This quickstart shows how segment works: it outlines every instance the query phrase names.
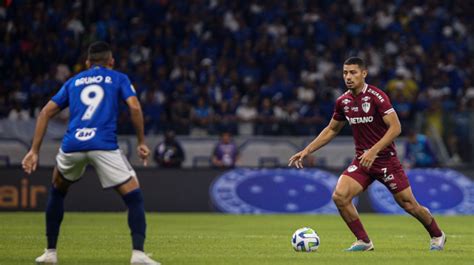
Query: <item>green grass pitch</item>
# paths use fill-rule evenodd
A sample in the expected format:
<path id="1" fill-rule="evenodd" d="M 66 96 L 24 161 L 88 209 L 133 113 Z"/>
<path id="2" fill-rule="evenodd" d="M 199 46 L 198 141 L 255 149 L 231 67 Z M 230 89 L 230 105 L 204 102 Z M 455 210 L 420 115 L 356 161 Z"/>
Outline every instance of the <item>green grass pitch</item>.
<path id="1" fill-rule="evenodd" d="M 154 253 L 153 257 L 165 265 L 192 264 L 208 265 L 213 264 L 299 264 L 382 264 L 386 265 L 397 264 L 407 265 L 412 264 L 474 264 L 474 216 L 437 217 L 438 222 L 448 235 L 448 241 L 444 252 L 428 252 L 429 238 L 423 227 L 414 219 L 408 216 L 361 215 L 362 220 L 375 245 L 375 251 L 362 253 L 349 253 L 342 251 L 353 242 L 354 238 L 339 216 L 325 215 L 288 215 L 244 216 L 213 214 L 172 214 L 150 213 L 147 215 L 148 229 L 146 252 Z M 130 240 L 125 213 L 70 213 L 66 212 L 59 241 L 58 252 L 59 264 L 129 264 L 130 252 Z M 0 213 L 0 265 L 21 264 L 34 264 L 34 258 L 42 253 L 45 243 L 43 213 Z M 321 245 L 316 253 L 300 253 L 293 251 L 290 242 L 291 236 L 295 229 L 308 226 L 316 230 L 321 238 Z"/>

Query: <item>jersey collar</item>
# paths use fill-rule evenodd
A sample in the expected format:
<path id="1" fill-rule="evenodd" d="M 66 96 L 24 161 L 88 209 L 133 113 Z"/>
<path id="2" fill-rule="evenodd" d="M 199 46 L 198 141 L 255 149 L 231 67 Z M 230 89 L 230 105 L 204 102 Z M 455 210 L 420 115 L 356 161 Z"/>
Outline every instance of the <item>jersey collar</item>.
<path id="1" fill-rule="evenodd" d="M 93 65 L 89 68 L 92 69 L 101 69 L 105 68 L 105 66 L 97 64 Z"/>
<path id="2" fill-rule="evenodd" d="M 364 87 L 361 94 L 364 94 L 366 91 L 368 87 L 368 84 L 366 83 L 365 82 Z"/>
<path id="3" fill-rule="evenodd" d="M 364 86 L 360 94 L 356 95 L 352 94 L 353 93 L 349 90 L 348 89 L 346 93 L 350 95 L 354 98 L 358 97 L 364 94 L 366 93 L 364 92 L 366 92 L 368 88 L 368 84 L 366 83 L 364 83 Z"/>

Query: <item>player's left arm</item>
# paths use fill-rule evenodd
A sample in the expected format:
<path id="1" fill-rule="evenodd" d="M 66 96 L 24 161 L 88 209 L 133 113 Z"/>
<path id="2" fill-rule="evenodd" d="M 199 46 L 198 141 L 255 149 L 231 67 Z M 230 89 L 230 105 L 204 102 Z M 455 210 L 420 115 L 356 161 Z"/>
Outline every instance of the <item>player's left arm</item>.
<path id="1" fill-rule="evenodd" d="M 395 111 L 392 112 L 384 116 L 383 117 L 383 122 L 387 125 L 388 129 L 383 137 L 374 145 L 360 157 L 360 164 L 365 167 L 370 168 L 374 161 L 378 153 L 393 142 L 395 138 L 399 136 L 401 132 L 401 125 L 397 115 Z"/>
<path id="2" fill-rule="evenodd" d="M 38 156 L 41 145 L 48 126 L 49 120 L 62 110 L 58 104 L 51 100 L 46 105 L 41 111 L 38 116 L 36 126 L 32 143 L 31 148 L 22 161 L 22 166 L 25 172 L 29 174 L 36 170 L 37 165 L 38 161 Z"/>
<path id="3" fill-rule="evenodd" d="M 142 160 L 145 167 L 148 163 L 148 157 L 150 153 L 149 149 L 145 142 L 144 125 L 144 121 L 143 114 L 139 100 L 136 96 L 130 96 L 125 100 L 128 106 L 130 111 L 130 115 L 133 126 L 134 126 L 137 138 L 137 151 L 138 155 Z"/>

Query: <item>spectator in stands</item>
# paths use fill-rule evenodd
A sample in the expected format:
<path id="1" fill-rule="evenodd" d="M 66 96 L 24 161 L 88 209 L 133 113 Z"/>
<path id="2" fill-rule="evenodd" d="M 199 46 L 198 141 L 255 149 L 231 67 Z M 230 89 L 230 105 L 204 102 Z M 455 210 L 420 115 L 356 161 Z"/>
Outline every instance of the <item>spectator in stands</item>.
<path id="1" fill-rule="evenodd" d="M 239 158 L 239 152 L 236 144 L 232 139 L 232 135 L 228 132 L 222 132 L 220 139 L 213 151 L 211 162 L 213 167 L 220 168 L 234 168 Z"/>
<path id="2" fill-rule="evenodd" d="M 235 114 L 235 109 L 232 109 L 228 101 L 222 101 L 218 106 L 216 112 L 214 116 L 215 123 L 217 124 L 217 131 L 220 132 L 227 131 L 233 134 L 237 134 L 237 123 L 236 125 L 237 118 Z"/>
<path id="3" fill-rule="evenodd" d="M 403 67 L 396 68 L 396 74 L 395 78 L 390 80 L 387 85 L 387 91 L 391 97 L 396 95 L 400 95 L 403 98 L 407 100 L 407 102 L 413 102 L 417 95 L 419 88 L 415 81 L 411 78 L 411 74 L 409 70 Z"/>
<path id="4" fill-rule="evenodd" d="M 391 99 L 393 107 L 394 107 L 397 112 L 398 116 L 403 128 L 407 128 L 412 127 L 412 123 L 411 125 L 410 122 L 412 118 L 413 103 L 407 99 L 405 95 L 399 91 L 395 91 L 393 95 L 392 93 Z"/>
<path id="5" fill-rule="evenodd" d="M 0 18 L 0 55 L 2 59 L 0 66 L 0 94 L 5 91 L 5 97 L 0 97 L 0 116 L 7 117 L 16 100 L 33 115 L 60 86 L 59 80 L 64 80 L 81 70 L 84 59 L 80 49 L 96 39 L 115 43 L 117 69 L 129 73 L 141 96 L 157 82 L 166 99 L 163 109 L 166 113 L 166 125 L 175 129 L 177 134 L 190 134 L 191 110 L 198 108 L 198 97 L 203 96 L 209 110 L 217 114 L 221 101 L 228 101 L 231 109 L 239 119 L 239 133 L 244 135 L 255 134 L 254 125 L 262 99 L 268 96 L 279 109 L 271 114 L 280 122 L 286 109 L 296 110 L 298 115 L 307 122 L 300 134 L 313 134 L 318 126 L 319 119 L 307 119 L 317 110 L 310 105 L 316 101 L 319 117 L 327 121 L 332 116 L 331 105 L 341 92 L 341 78 L 335 66 L 340 64 L 347 52 L 364 57 L 370 63 L 369 76 L 387 90 L 404 124 L 415 124 L 417 115 L 428 109 L 429 119 L 437 123 L 434 127 L 439 130 L 439 118 L 448 112 L 453 112 L 463 99 L 463 90 L 474 75 L 472 59 L 474 36 L 470 21 L 471 1 L 396 1 L 388 5 L 361 5 L 361 1 L 349 1 L 350 5 L 340 5 L 335 1 L 196 1 L 176 0 L 172 1 L 129 1 L 116 5 L 111 1 L 79 1 L 81 6 L 58 4 L 54 1 L 13 1 Z M 432 89 L 437 92 L 443 91 L 441 106 L 435 101 L 417 95 Z M 133 133 L 127 119 L 119 119 L 119 133 Z M 299 119 L 291 119 L 286 125 L 278 129 L 277 134 L 297 126 Z M 208 125 L 219 128 L 226 119 L 213 119 Z M 144 95 L 141 99 L 144 109 L 149 103 Z M 338 91 L 331 97 L 326 97 L 328 91 Z M 281 96 L 284 105 L 274 99 Z M 393 94 L 403 94 L 399 101 Z M 206 93 L 201 93 L 201 87 L 206 87 Z M 470 139 L 458 139 L 463 143 Z M 351 130 L 342 130 L 347 135 Z M 443 139 L 449 139 L 444 132 Z"/>
<path id="6" fill-rule="evenodd" d="M 197 101 L 197 106 L 193 107 L 190 114 L 193 127 L 192 134 L 195 135 L 207 135 L 212 129 L 212 122 L 214 113 L 211 107 L 209 106 L 204 97 L 199 97 Z"/>
<path id="7" fill-rule="evenodd" d="M 184 160 L 185 159 L 185 155 L 180 143 L 175 139 L 175 135 L 174 131 L 169 130 L 164 133 L 164 140 L 155 147 L 154 155 L 154 159 L 156 163 L 159 167 L 168 168 L 179 168 Z"/>
<path id="8" fill-rule="evenodd" d="M 236 114 L 239 120 L 238 131 L 240 135 L 251 135 L 254 133 L 254 129 L 255 121 L 256 120 L 258 116 L 258 112 L 256 107 L 255 106 L 255 101 L 252 99 L 248 99 L 248 98 L 244 100 L 243 99 L 243 104 L 238 107 L 236 111 Z"/>
<path id="9" fill-rule="evenodd" d="M 258 113 L 259 113 L 257 120 L 258 120 L 257 125 L 257 134 L 266 135 L 272 135 L 276 134 L 278 127 L 274 113 L 272 103 L 270 99 L 268 98 L 264 98 L 261 104 L 261 106 Z"/>
<path id="10" fill-rule="evenodd" d="M 14 102 L 13 107 L 9 113 L 8 115 L 8 119 L 12 121 L 26 121 L 30 119 L 29 111 L 25 109 L 22 108 L 19 102 Z"/>
<path id="11" fill-rule="evenodd" d="M 422 134 L 418 134 L 414 131 L 410 130 L 407 136 L 407 140 L 405 143 L 405 150 L 404 161 L 405 167 L 409 168 L 418 167 L 434 167 L 438 165 L 438 161 L 427 136 Z"/>
<path id="12" fill-rule="evenodd" d="M 171 106 L 170 112 L 171 118 L 173 122 L 173 129 L 178 135 L 189 134 L 190 130 L 190 123 L 191 119 L 190 114 L 190 106 L 188 103 L 181 99 L 177 99 Z"/>
<path id="13" fill-rule="evenodd" d="M 163 108 L 160 102 L 158 95 L 154 89 L 150 89 L 143 93 L 145 99 L 142 101 L 145 103 L 143 107 L 143 112 L 145 127 L 144 125 L 145 134 L 154 133 L 158 133 L 161 128 L 160 124 L 162 119 Z"/>

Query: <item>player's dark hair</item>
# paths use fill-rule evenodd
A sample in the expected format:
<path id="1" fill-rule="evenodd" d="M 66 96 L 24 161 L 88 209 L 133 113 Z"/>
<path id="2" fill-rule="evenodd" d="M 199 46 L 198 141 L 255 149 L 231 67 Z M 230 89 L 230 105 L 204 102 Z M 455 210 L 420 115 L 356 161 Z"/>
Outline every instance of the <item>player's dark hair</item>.
<path id="1" fill-rule="evenodd" d="M 107 43 L 102 41 L 98 41 L 91 44 L 90 45 L 88 49 L 88 60 L 92 63 L 100 63 L 104 62 L 105 63 L 110 58 L 112 51 L 110 45 Z"/>
<path id="2" fill-rule="evenodd" d="M 365 62 L 362 58 L 358 57 L 351 57 L 347 59 L 346 59 L 344 63 L 344 65 L 357 65 L 362 69 L 367 69 L 366 63 Z"/>

